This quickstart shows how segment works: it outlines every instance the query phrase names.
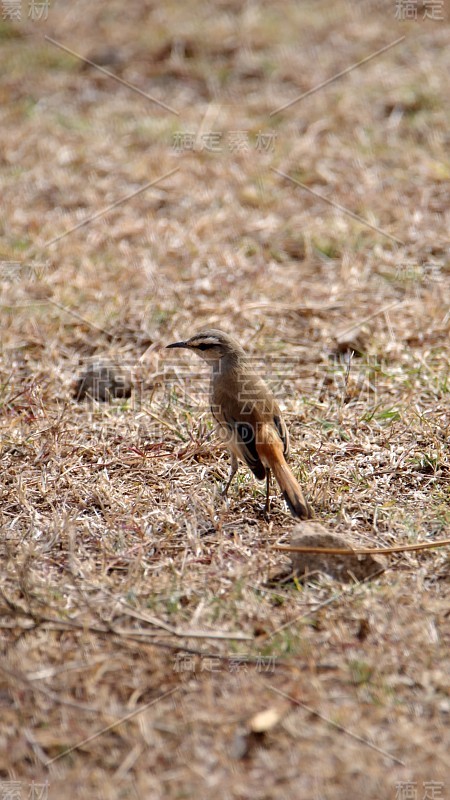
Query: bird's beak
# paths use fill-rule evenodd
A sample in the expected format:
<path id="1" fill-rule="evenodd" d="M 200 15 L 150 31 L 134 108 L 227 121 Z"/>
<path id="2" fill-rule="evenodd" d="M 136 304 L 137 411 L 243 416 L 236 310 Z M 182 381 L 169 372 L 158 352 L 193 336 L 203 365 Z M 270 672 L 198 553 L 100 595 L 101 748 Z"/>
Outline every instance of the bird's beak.
<path id="1" fill-rule="evenodd" d="M 185 342 L 183 341 L 180 342 L 177 342 L 170 344 L 166 346 L 166 349 L 175 348 L 186 348 L 190 346 Z"/>

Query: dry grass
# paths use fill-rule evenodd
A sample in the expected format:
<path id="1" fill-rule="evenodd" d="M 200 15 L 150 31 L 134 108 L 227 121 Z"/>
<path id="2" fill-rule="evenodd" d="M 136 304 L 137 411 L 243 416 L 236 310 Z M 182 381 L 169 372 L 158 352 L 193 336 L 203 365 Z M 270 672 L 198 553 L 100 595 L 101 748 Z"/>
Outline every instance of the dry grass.
<path id="1" fill-rule="evenodd" d="M 77 1 L 52 5 L 46 22 L 1 23 L 2 285 L 1 426 L 2 503 L 0 780 L 49 782 L 48 796 L 106 798 L 402 798 L 399 782 L 414 784 L 419 798 L 432 780 L 449 796 L 449 551 L 404 554 L 386 559 L 386 572 L 368 583 L 344 586 L 330 578 L 270 588 L 266 578 L 287 559 L 270 546 L 294 526 L 277 497 L 270 525 L 263 520 L 261 488 L 242 470 L 225 507 L 217 493 L 227 469 L 227 458 L 215 440 L 206 403 L 207 374 L 198 361 L 163 350 L 165 344 L 209 323 L 238 334 L 284 401 L 294 447 L 292 462 L 316 508 L 319 521 L 365 547 L 431 541 L 449 534 L 449 159 L 449 21 L 416 20 L 396 21 L 394 2 L 346 2 L 173 4 Z M 133 384 L 132 396 L 98 404 L 74 399 L 74 381 L 96 360 L 122 366 Z M 404 34 L 405 41 L 279 114 L 270 112 Z M 220 131 L 222 152 L 174 151 L 176 133 Z M 42 39 L 43 32 L 176 110 L 175 115 Z M 171 176 L 48 246 L 46 242 L 176 168 Z M 397 243 L 274 172 L 283 172 L 401 241 Z M 230 147 L 230 131 L 248 131 L 249 148 L 241 153 Z M 253 732 L 255 713 L 275 708 L 264 733 Z M 276 133 L 274 150 L 256 149 L 259 131 Z"/>

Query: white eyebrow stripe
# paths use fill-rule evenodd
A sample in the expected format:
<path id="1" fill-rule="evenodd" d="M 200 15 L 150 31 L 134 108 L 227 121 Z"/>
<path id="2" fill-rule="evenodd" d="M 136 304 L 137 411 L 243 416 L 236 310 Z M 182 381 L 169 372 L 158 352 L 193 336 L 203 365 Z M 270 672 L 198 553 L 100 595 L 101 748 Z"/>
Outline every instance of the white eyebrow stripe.
<path id="1" fill-rule="evenodd" d="M 218 340 L 216 338 L 208 337 L 204 337 L 202 338 L 198 338 L 191 340 L 192 344 L 202 344 L 215 345 L 219 344 Z"/>

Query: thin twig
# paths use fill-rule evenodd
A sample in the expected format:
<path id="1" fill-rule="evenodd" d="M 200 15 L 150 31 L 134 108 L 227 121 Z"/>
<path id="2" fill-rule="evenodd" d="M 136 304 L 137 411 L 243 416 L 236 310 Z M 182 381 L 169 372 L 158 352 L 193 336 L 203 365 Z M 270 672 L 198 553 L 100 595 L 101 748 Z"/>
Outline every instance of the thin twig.
<path id="1" fill-rule="evenodd" d="M 435 542 L 414 544 L 412 545 L 402 545 L 384 548 L 380 547 L 370 548 L 350 548 L 345 549 L 341 548 L 309 547 L 290 545 L 282 545 L 277 543 L 270 548 L 281 551 L 291 552 L 342 555 L 350 556 L 365 555 L 385 555 L 397 553 L 418 551 L 441 547 L 450 546 L 450 539 L 445 539 Z"/>

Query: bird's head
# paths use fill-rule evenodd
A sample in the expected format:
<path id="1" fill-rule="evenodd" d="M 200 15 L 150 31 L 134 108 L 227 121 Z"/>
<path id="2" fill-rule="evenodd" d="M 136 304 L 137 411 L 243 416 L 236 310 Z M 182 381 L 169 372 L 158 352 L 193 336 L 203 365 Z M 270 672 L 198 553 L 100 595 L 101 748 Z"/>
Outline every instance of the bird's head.
<path id="1" fill-rule="evenodd" d="M 183 348 L 191 350 L 195 352 L 205 361 L 213 365 L 218 364 L 222 358 L 227 357 L 232 361 L 246 356 L 239 343 L 226 333 L 215 329 L 206 329 L 195 334 L 187 340 L 173 343 L 168 345 L 167 348 Z"/>

